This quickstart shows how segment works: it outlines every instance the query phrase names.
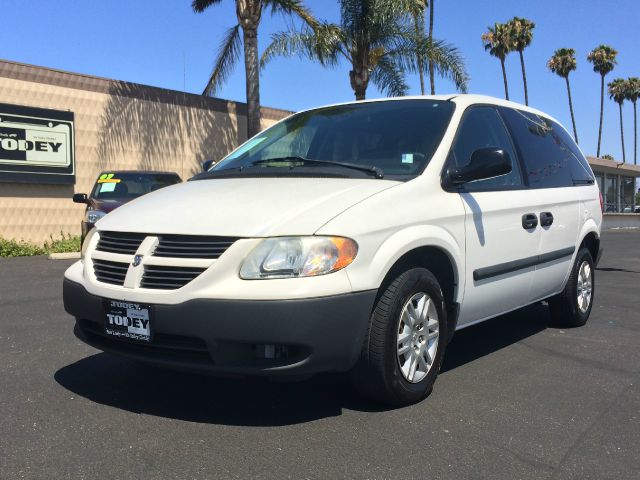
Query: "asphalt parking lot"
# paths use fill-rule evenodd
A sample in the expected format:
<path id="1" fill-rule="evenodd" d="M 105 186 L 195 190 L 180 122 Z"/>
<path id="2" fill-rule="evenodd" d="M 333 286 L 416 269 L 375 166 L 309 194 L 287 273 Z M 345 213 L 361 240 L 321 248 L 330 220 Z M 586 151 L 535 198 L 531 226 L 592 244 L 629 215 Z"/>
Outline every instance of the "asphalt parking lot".
<path id="1" fill-rule="evenodd" d="M 258 379 L 218 379 L 163 371 L 104 354 L 80 343 L 72 334 L 73 320 L 64 312 L 61 300 L 62 274 L 71 261 L 54 261 L 41 257 L 0 260 L 0 478 L 138 478 L 263 478 L 596 479 L 640 479 L 640 231 L 607 231 L 603 236 L 605 252 L 597 272 L 595 305 L 587 327 L 567 330 L 548 327 L 547 306 L 536 305 L 458 332 L 447 350 L 445 364 L 431 396 L 420 404 L 391 411 L 361 400 L 341 375 L 322 375 L 302 383 L 273 383 Z"/>

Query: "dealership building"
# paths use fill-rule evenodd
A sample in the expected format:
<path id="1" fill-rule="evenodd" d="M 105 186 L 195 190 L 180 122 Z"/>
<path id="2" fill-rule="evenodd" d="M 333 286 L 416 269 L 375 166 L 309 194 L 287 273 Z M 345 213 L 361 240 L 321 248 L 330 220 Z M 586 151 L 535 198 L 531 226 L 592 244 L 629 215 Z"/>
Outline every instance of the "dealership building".
<path id="1" fill-rule="evenodd" d="M 246 104 L 125 82 L 0 60 L 0 154 L 0 237 L 41 243 L 61 232 L 79 234 L 85 205 L 74 204 L 71 199 L 74 193 L 89 193 L 100 172 L 107 170 L 159 170 L 176 172 L 185 180 L 200 171 L 202 160 L 221 158 L 246 139 Z M 262 108 L 262 123 L 266 128 L 291 112 L 269 108 Z"/>
<path id="2" fill-rule="evenodd" d="M 0 60 L 0 214 L 0 237 L 41 243 L 62 232 L 78 234 L 85 206 L 72 203 L 73 193 L 88 193 L 100 172 L 111 170 L 152 170 L 173 171 L 186 179 L 199 172 L 203 160 L 220 158 L 246 139 L 246 104 L 126 82 L 67 72 L 14 62 Z M 589 158 L 605 200 L 606 222 L 608 226 L 640 226 L 640 214 L 635 214 L 635 186 L 640 167 L 597 158 Z M 283 110 L 262 108 L 263 127 L 267 127 L 291 113 Z"/>

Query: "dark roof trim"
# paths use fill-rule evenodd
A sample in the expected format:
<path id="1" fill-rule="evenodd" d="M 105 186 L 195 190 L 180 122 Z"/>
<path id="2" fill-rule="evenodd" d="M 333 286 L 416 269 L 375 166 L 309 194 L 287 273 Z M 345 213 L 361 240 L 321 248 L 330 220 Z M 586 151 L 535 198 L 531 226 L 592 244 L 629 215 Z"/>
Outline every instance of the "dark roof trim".
<path id="1" fill-rule="evenodd" d="M 0 77 L 100 93 L 143 100 L 212 110 L 224 113 L 229 113 L 234 110 L 239 114 L 246 116 L 247 110 L 246 103 L 236 102 L 210 97 L 128 82 L 81 74 L 4 60 L 0 60 Z M 275 120 L 283 118 L 293 112 L 267 107 L 262 107 L 262 114 L 264 118 Z"/>

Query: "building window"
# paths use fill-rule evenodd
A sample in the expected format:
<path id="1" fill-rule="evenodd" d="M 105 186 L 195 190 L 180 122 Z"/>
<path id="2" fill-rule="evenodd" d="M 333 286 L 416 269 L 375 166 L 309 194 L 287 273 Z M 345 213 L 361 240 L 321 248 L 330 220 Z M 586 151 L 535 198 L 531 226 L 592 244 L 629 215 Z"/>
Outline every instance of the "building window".
<path id="1" fill-rule="evenodd" d="M 621 211 L 625 213 L 632 213 L 634 210 L 634 190 L 635 179 L 632 177 L 622 177 L 622 179 L 620 191 Z"/>
<path id="2" fill-rule="evenodd" d="M 619 211 L 618 204 L 618 176 L 607 175 L 605 179 L 604 185 L 604 189 L 603 193 L 605 201 L 605 212 L 610 213 L 615 213 Z"/>

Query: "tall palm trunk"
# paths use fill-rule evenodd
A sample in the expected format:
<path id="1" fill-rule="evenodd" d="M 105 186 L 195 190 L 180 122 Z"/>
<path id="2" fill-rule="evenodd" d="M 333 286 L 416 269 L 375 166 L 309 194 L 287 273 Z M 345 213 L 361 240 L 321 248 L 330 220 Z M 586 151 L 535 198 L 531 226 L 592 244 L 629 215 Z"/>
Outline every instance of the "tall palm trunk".
<path id="1" fill-rule="evenodd" d="M 368 87 L 369 75 L 367 68 L 364 66 L 356 65 L 352 65 L 352 69 L 349 73 L 351 86 L 354 91 L 355 97 L 357 101 L 365 100 L 367 87 Z"/>
<path id="2" fill-rule="evenodd" d="M 259 81 L 258 39 L 257 38 L 257 26 L 243 26 L 243 35 L 246 83 L 247 113 L 247 132 L 249 138 L 261 131 L 261 117 L 260 104 Z"/>
<path id="3" fill-rule="evenodd" d="M 619 103 L 619 110 L 620 124 L 621 142 L 623 159 L 623 163 L 626 163 L 625 147 L 624 140 L 623 119 L 622 108 L 622 103 Z"/>
<path id="4" fill-rule="evenodd" d="M 423 59 L 421 55 L 418 55 L 417 58 L 419 77 L 421 91 L 421 95 L 425 95 L 424 65 Z M 424 18 L 423 14 L 416 14 L 414 17 L 415 28 L 417 37 L 420 37 L 423 30 L 421 23 L 424 23 Z"/>
<path id="5" fill-rule="evenodd" d="M 578 143 L 578 139 L 576 126 L 573 108 L 572 101 L 570 86 L 568 75 L 565 78 L 566 82 L 570 111 L 575 141 Z"/>
<path id="6" fill-rule="evenodd" d="M 503 77 L 504 86 L 505 92 L 505 96 L 506 100 L 509 100 L 508 86 L 506 73 L 505 64 L 505 60 L 504 58 L 500 58 L 501 65 Z"/>
<path id="7" fill-rule="evenodd" d="M 636 101 L 633 102 L 634 118 L 634 164 L 637 164 L 637 118 Z"/>
<path id="8" fill-rule="evenodd" d="M 519 50 L 520 61 L 524 86 L 525 101 L 525 105 L 529 106 L 528 105 L 528 92 L 526 75 L 524 59 L 523 54 L 523 50 Z"/>
<path id="9" fill-rule="evenodd" d="M 599 127 L 597 147 L 597 157 L 600 157 L 600 151 L 602 131 L 603 121 L 604 94 L 604 75 L 601 75 L 601 89 L 600 108 Z"/>
<path id="10" fill-rule="evenodd" d="M 429 30 L 428 37 L 431 44 L 433 41 L 433 35 L 434 13 L 434 4 L 435 0 L 431 0 L 429 8 Z M 431 94 L 435 96 L 434 66 L 432 62 L 429 62 L 429 68 L 430 88 Z"/>

